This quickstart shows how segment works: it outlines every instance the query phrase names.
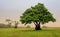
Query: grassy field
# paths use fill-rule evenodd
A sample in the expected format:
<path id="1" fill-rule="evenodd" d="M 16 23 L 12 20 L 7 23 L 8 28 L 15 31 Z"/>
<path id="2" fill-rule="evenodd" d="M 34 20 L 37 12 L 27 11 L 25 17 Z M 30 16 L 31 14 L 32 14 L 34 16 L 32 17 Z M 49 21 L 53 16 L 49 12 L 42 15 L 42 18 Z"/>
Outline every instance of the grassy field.
<path id="1" fill-rule="evenodd" d="M 0 28 L 0 37 L 60 37 L 60 28 L 44 28 L 40 31 L 36 31 L 36 30 L 28 28 L 16 28 L 18 29 L 10 28 Z"/>

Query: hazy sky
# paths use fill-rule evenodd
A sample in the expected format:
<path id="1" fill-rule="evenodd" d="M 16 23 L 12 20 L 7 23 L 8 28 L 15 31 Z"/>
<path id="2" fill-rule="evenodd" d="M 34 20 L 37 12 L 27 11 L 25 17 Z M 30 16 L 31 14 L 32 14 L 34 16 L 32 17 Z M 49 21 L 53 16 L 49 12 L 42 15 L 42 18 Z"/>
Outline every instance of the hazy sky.
<path id="1" fill-rule="evenodd" d="M 0 0 L 0 21 L 5 20 L 7 18 L 13 19 L 14 20 L 18 20 L 21 14 L 28 8 L 37 4 L 38 3 L 43 3 L 44 4 L 46 8 L 48 8 L 51 13 L 53 13 L 53 14 L 57 21 L 56 23 L 60 23 L 60 0 Z"/>

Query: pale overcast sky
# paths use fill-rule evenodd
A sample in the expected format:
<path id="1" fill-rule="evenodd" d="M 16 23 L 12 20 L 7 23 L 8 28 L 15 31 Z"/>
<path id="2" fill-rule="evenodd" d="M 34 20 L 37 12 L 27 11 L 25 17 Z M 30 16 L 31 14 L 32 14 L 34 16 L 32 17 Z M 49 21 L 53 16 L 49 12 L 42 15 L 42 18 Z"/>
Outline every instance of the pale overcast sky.
<path id="1" fill-rule="evenodd" d="M 49 9 L 50 12 L 53 13 L 53 14 L 57 21 L 56 23 L 60 23 L 60 0 L 0 0 L 0 21 L 7 19 L 5 18 L 15 19 L 13 20 L 18 20 L 21 14 L 28 8 L 37 4 L 38 3 L 43 3 L 47 9 Z"/>

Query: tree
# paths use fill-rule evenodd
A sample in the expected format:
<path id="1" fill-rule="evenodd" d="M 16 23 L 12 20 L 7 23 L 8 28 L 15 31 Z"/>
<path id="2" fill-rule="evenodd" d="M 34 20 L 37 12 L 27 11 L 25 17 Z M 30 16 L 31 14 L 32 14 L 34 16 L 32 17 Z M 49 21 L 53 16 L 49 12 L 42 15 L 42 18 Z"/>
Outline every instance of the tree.
<path id="1" fill-rule="evenodd" d="M 6 20 L 8 23 L 9 29 L 11 26 L 11 20 L 10 19 L 6 19 Z"/>
<path id="2" fill-rule="evenodd" d="M 56 21 L 54 17 L 53 16 L 49 11 L 44 5 L 45 4 L 38 3 L 38 4 L 32 7 L 27 9 L 22 15 L 21 17 L 20 15 L 20 19 L 21 23 L 27 25 L 25 24 L 29 24 L 34 23 L 35 25 L 35 29 L 37 30 L 41 30 L 40 24 L 42 23 L 43 24 L 48 23 L 50 21 L 55 22 Z"/>
<path id="3" fill-rule="evenodd" d="M 15 21 L 15 28 L 17 28 L 17 25 L 20 23 L 16 21 Z"/>

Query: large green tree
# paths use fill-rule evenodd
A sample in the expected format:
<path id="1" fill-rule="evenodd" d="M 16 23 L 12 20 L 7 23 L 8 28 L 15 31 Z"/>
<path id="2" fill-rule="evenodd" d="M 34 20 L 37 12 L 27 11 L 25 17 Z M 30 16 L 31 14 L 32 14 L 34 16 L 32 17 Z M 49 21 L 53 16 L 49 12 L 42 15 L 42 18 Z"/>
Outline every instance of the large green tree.
<path id="1" fill-rule="evenodd" d="M 22 24 L 29 24 L 34 23 L 35 25 L 35 29 L 37 30 L 41 30 L 40 24 L 42 23 L 43 24 L 48 23 L 50 21 L 55 22 L 56 21 L 54 17 L 53 16 L 49 11 L 44 5 L 45 4 L 38 3 L 38 4 L 32 7 L 27 9 L 22 15 L 21 17 L 20 15 L 20 20 Z"/>

